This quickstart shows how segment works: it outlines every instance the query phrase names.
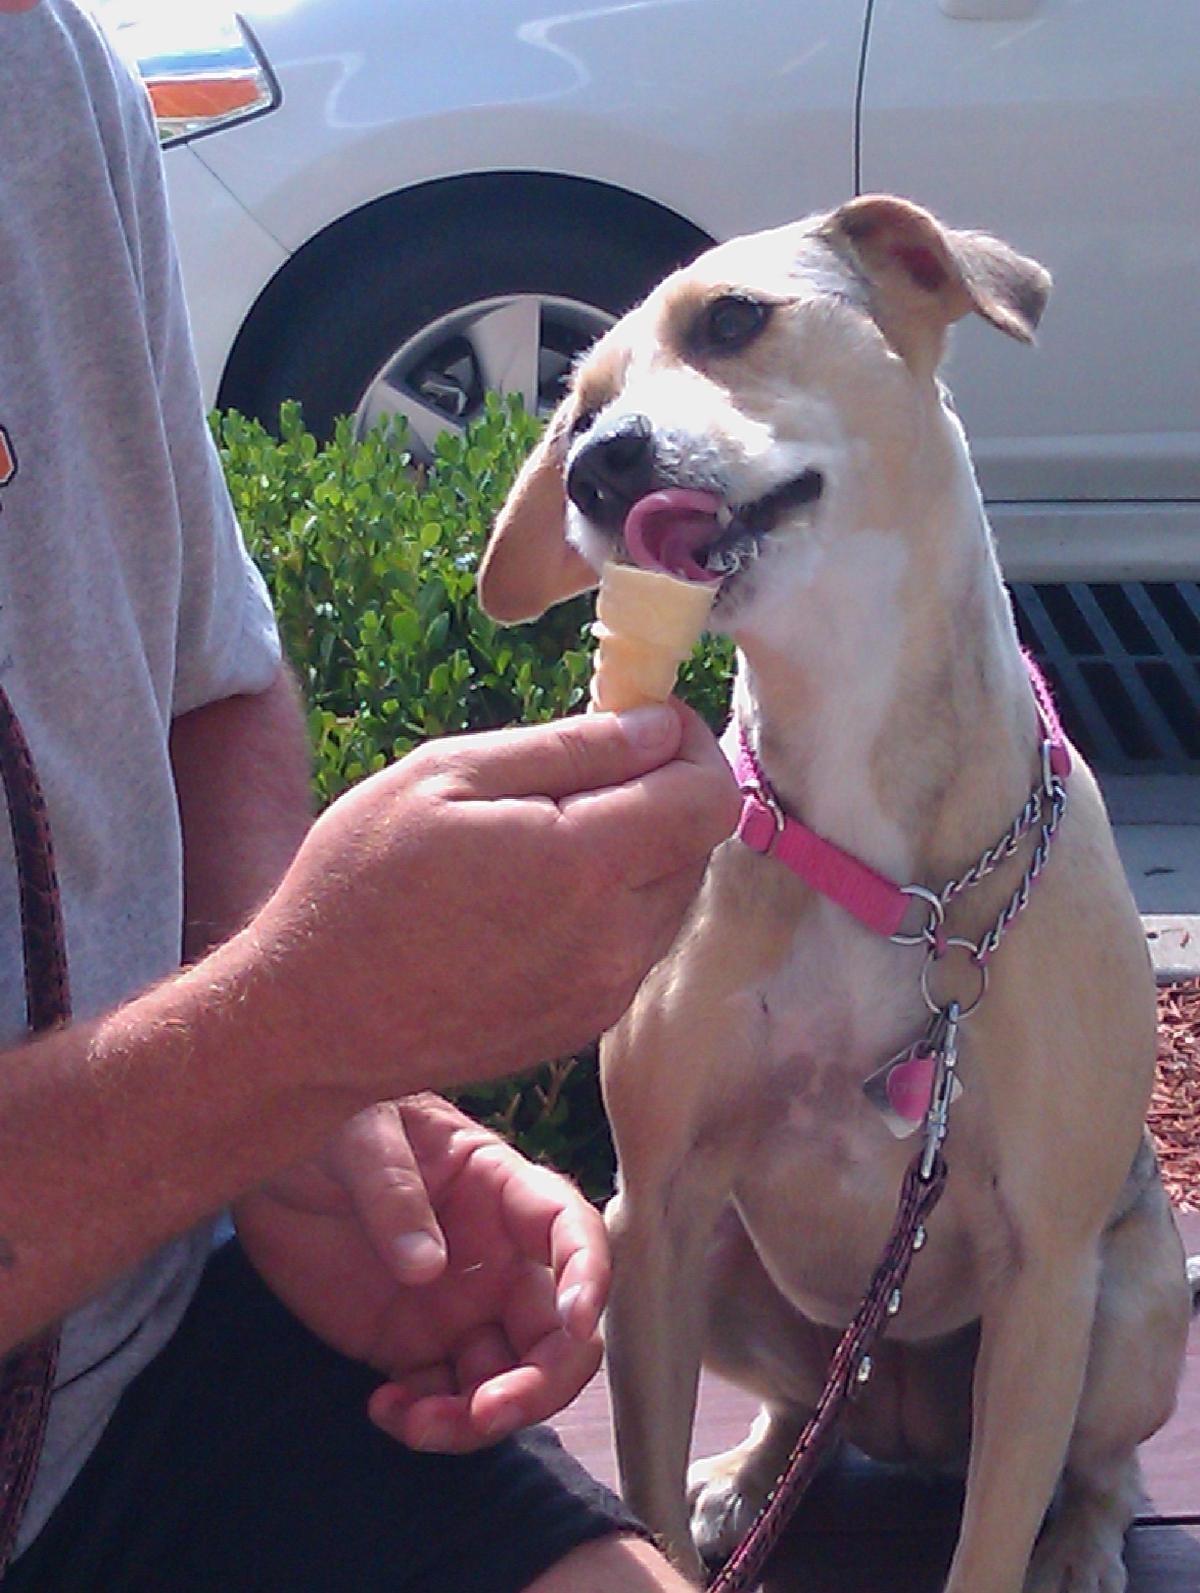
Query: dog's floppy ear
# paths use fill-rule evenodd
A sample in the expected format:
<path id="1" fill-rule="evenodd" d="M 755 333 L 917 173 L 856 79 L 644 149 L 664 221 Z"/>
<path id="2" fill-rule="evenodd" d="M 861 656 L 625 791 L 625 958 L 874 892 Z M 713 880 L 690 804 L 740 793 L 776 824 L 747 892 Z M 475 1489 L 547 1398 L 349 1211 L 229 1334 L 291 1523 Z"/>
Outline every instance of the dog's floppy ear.
<path id="1" fill-rule="evenodd" d="M 1051 276 L 1042 266 L 986 234 L 946 229 L 928 212 L 904 199 L 870 194 L 851 201 L 833 213 L 821 232 L 835 248 L 848 249 L 871 286 L 878 324 L 900 354 L 918 370 L 932 371 L 940 360 L 947 325 L 973 311 L 1010 336 L 1031 343 L 1050 291 Z"/>
<path id="2" fill-rule="evenodd" d="M 565 458 L 569 439 L 568 400 L 557 408 L 539 442 L 523 466 L 496 521 L 479 570 L 478 587 L 481 606 L 494 619 L 506 625 L 537 618 L 554 604 L 596 585 L 599 577 L 591 565 L 566 540 Z"/>

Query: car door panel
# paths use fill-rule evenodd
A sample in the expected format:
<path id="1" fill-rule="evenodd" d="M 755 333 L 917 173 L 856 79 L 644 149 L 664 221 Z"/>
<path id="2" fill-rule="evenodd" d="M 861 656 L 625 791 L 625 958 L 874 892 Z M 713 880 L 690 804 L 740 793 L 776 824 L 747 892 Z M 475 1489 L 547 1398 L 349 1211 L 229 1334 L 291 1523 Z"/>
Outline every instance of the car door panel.
<path id="1" fill-rule="evenodd" d="M 875 0 L 866 55 L 860 133 L 862 189 L 906 193 L 953 225 L 984 228 L 1044 262 L 1055 275 L 1055 288 L 1033 356 L 977 322 L 957 330 L 947 373 L 972 440 L 985 494 L 996 501 L 1200 500 L 1200 362 L 1194 352 L 1200 289 L 1200 11 L 1194 0 L 1161 0 L 1133 9 L 1122 0 L 1020 0 L 1027 15 L 1002 21 L 964 19 L 950 10 L 989 11 L 1004 0 Z"/>

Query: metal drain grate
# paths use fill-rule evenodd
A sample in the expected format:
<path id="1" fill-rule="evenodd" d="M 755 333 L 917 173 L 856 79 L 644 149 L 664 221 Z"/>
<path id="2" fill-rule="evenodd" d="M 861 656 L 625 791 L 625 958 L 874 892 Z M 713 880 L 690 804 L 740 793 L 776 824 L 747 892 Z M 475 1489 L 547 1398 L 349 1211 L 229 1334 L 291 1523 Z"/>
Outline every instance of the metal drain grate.
<path id="1" fill-rule="evenodd" d="M 1200 582 L 1114 583 L 1015 584 L 1011 587 L 1018 628 L 1024 644 L 1037 659 L 1054 690 L 1066 731 L 1094 767 L 1109 773 L 1200 773 Z"/>

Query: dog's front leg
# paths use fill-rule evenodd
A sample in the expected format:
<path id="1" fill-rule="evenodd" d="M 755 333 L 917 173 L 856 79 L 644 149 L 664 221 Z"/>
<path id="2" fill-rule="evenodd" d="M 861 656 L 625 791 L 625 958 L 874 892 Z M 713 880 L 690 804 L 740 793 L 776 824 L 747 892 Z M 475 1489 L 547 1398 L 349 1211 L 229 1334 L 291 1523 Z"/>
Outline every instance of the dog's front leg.
<path id="1" fill-rule="evenodd" d="M 706 1334 L 705 1251 L 722 1200 L 714 1194 L 714 1169 L 706 1158 L 692 1157 L 666 1182 L 641 1183 L 628 1178 L 606 1214 L 613 1247 L 614 1275 L 606 1321 L 607 1351 L 617 1454 L 623 1497 L 656 1534 L 679 1569 L 702 1583 L 702 1566 L 691 1539 L 686 1498 L 686 1477 L 701 1358 Z"/>
<path id="2" fill-rule="evenodd" d="M 985 1292 L 980 1350 L 974 1380 L 971 1451 L 962 1528 L 945 1593 L 1021 1593 L 1033 1545 L 1060 1476 L 1081 1394 L 1097 1297 L 1098 1261 L 1094 1246 L 1064 1250 L 1024 1256 L 1015 1273 L 996 1280 Z"/>

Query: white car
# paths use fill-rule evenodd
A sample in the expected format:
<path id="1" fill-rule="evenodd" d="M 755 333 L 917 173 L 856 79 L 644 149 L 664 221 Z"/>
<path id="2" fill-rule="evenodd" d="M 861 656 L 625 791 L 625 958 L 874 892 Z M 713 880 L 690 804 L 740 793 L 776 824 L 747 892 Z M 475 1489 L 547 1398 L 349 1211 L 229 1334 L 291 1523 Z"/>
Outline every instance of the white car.
<path id="1" fill-rule="evenodd" d="M 550 408 L 573 354 L 670 267 L 713 241 L 836 205 L 858 190 L 908 194 L 954 225 L 984 227 L 1049 265 L 1057 284 L 1035 353 L 968 323 L 957 330 L 949 370 L 1010 576 L 1036 581 L 1167 582 L 1183 606 L 1167 626 L 1182 661 L 1186 708 L 1197 721 L 1200 540 L 1200 10 L 1196 1 L 1026 0 L 597 0 L 559 12 L 530 0 L 250 0 L 235 15 L 212 0 L 100 0 L 101 8 L 151 84 L 164 133 L 171 198 L 207 398 L 271 420 L 283 398 L 297 397 L 318 432 L 347 411 L 364 427 L 386 413 L 405 413 L 420 447 L 476 411 L 486 386 L 520 390 L 530 407 Z"/>

